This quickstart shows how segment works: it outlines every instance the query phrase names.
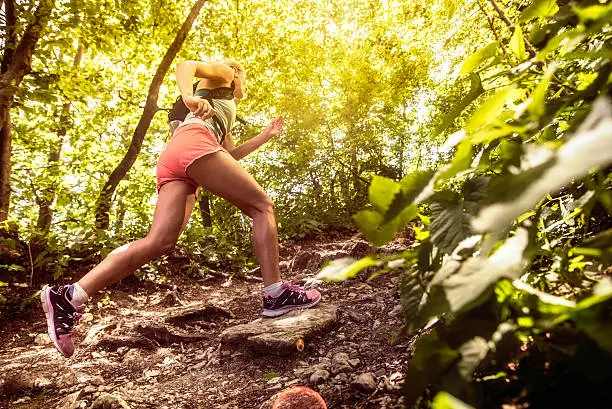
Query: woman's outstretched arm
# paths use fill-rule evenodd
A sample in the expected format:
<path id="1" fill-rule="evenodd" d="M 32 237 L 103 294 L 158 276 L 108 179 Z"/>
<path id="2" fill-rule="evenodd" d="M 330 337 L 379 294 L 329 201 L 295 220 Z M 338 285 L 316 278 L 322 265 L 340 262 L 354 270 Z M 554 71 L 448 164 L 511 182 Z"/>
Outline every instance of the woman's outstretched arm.
<path id="1" fill-rule="evenodd" d="M 223 144 L 234 159 L 239 160 L 256 150 L 270 139 L 279 133 L 284 123 L 284 118 L 281 116 L 272 120 L 261 133 L 243 143 L 236 147 L 230 132 L 226 137 Z"/>

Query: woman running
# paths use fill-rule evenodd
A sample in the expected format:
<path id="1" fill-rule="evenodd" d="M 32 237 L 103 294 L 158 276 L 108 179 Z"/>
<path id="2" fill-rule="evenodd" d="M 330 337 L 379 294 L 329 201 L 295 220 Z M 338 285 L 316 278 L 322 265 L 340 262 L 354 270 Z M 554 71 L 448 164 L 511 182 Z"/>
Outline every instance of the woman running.
<path id="1" fill-rule="evenodd" d="M 316 290 L 305 290 L 280 279 L 278 241 L 273 202 L 251 175 L 236 162 L 251 153 L 280 132 L 284 122 L 283 116 L 273 119 L 260 134 L 236 146 L 230 132 L 236 117 L 236 106 L 233 98 L 241 99 L 245 96 L 246 74 L 241 64 L 231 59 L 225 59 L 220 62 L 202 62 L 188 61 L 177 64 L 176 77 L 183 101 L 190 112 L 177 128 L 157 162 L 157 183 L 158 197 L 151 227 L 146 237 L 117 248 L 76 283 L 54 287 L 46 286 L 41 291 L 42 306 L 46 314 L 49 334 L 55 346 L 64 356 L 69 357 L 74 353 L 72 330 L 81 315 L 90 296 L 129 275 L 148 262 L 172 251 L 191 214 L 195 203 L 198 185 L 234 204 L 252 219 L 254 253 L 260 265 L 264 283 L 263 294 L 263 315 L 270 317 L 278 316 L 292 310 L 312 307 L 320 301 L 322 295 Z M 194 94 L 192 85 L 194 78 L 200 78 Z M 230 89 L 230 97 L 222 95 Z"/>

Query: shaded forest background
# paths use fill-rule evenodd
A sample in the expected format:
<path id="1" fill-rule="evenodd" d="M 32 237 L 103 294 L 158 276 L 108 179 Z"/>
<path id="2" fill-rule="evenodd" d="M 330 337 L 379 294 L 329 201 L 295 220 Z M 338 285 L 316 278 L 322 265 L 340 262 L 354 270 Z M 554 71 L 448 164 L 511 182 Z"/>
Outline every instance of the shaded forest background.
<path id="1" fill-rule="evenodd" d="M 595 363 L 609 362 L 612 349 L 610 260 L 612 256 L 611 210 L 612 110 L 610 105 L 612 5 L 605 1 L 534 0 L 356 1 L 109 1 L 2 1 L 2 30 L 0 216 L 2 224 L 0 302 L 14 312 L 24 308 L 24 295 L 44 281 L 71 278 L 70 265 L 95 261 L 119 245 L 147 234 L 155 201 L 155 162 L 169 136 L 166 112 L 178 94 L 172 70 L 176 61 L 236 58 L 247 66 L 248 98 L 238 104 L 239 123 L 233 132 L 239 143 L 256 134 L 275 115 L 285 115 L 285 131 L 242 163 L 275 201 L 281 240 L 339 229 L 358 229 L 377 247 L 410 226 L 416 243 L 407 253 L 334 262 L 320 273 L 322 279 L 345 280 L 362 270 L 397 273 L 403 276 L 401 297 L 406 327 L 397 336 L 411 333 L 444 316 L 447 320 L 420 340 L 407 379 L 406 403 L 433 398 L 431 384 L 477 406 L 484 386 L 519 381 L 515 395 L 524 397 L 542 389 L 526 381 L 554 369 L 592 388 L 596 407 L 611 395 L 602 387 L 612 374 Z M 215 271 L 241 275 L 255 267 L 250 248 L 250 221 L 225 201 L 203 195 L 178 248 L 193 262 L 188 272 L 195 276 Z M 142 268 L 137 275 L 154 280 L 166 279 L 163 258 Z M 448 394 L 436 396 L 436 408 L 464 407 Z M 505 363 L 529 362 L 510 370 Z"/>

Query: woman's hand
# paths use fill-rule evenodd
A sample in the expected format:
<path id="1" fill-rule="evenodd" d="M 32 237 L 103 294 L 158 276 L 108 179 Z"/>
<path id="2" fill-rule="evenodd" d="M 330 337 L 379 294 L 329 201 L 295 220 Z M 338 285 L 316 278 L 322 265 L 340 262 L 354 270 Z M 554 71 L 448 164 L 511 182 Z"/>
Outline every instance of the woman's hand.
<path id="1" fill-rule="evenodd" d="M 208 101 L 199 97 L 195 96 L 187 96 L 189 97 L 183 98 L 183 100 L 188 109 L 196 116 L 201 118 L 201 119 L 205 120 L 213 116 L 215 112 L 210 105 Z"/>
<path id="2" fill-rule="evenodd" d="M 272 119 L 266 127 L 262 133 L 266 135 L 269 138 L 271 138 L 278 134 L 282 128 L 284 124 L 284 117 L 280 116 L 279 117 Z"/>

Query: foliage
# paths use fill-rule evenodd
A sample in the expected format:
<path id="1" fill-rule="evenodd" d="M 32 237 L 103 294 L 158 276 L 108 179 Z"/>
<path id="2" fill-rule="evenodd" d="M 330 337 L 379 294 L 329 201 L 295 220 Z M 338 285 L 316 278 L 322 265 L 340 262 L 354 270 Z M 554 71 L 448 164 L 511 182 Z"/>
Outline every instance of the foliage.
<path id="1" fill-rule="evenodd" d="M 570 378 L 590 393 L 586 400 L 560 402 L 554 407 L 603 407 L 612 401 L 604 385 L 612 379 L 611 319 L 612 303 L 612 280 L 604 277 L 610 258 L 610 198 L 612 154 L 612 116 L 610 64 L 611 4 L 573 6 L 562 2 L 534 0 L 525 10 L 507 10 L 517 21 L 500 43 L 502 28 L 492 25 L 497 42 L 486 43 L 462 63 L 457 82 L 470 81 L 476 90 L 482 84 L 481 97 L 457 100 L 459 108 L 449 110 L 455 117 L 443 115 L 435 132 L 452 131 L 453 119 L 462 127 L 450 136 L 444 147 L 455 151 L 451 159 L 426 178 L 416 172 L 397 182 L 387 178 L 373 177 L 369 190 L 372 209 L 355 214 L 355 220 L 366 237 L 377 245 L 385 244 L 415 216 L 426 222 L 419 230 L 415 245 L 400 262 L 389 268 L 389 256 L 337 261 L 326 267 L 319 276 L 338 280 L 356 275 L 364 267 L 376 265 L 404 272 L 401 289 L 406 334 L 437 322 L 418 339 L 405 384 L 405 401 L 410 407 L 418 403 L 429 387 L 444 390 L 433 400 L 433 407 L 498 407 L 505 403 L 538 403 L 544 394 L 549 408 L 551 383 L 562 388 Z M 533 41 L 539 49 L 530 57 L 527 51 Z"/>

